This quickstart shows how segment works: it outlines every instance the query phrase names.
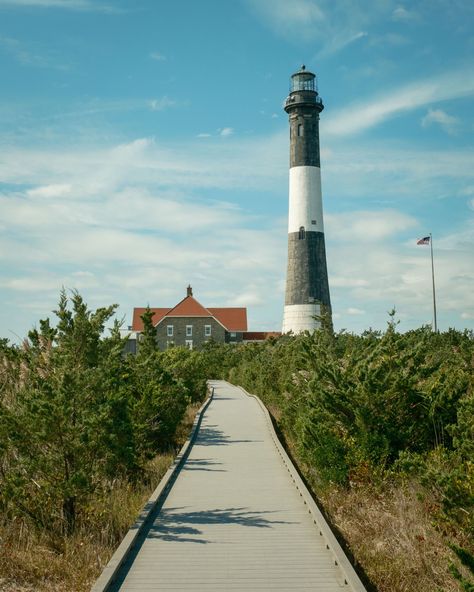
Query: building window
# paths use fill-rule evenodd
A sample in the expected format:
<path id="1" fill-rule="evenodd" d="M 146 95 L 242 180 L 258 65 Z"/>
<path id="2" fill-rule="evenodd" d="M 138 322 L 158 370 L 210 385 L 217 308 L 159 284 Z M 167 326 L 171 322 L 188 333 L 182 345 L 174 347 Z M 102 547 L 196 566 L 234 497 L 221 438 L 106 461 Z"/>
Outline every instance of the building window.
<path id="1" fill-rule="evenodd" d="M 237 338 L 236 337 L 236 332 L 231 332 L 230 334 L 230 338 L 233 339 Z"/>
<path id="2" fill-rule="evenodd" d="M 297 131 L 297 135 L 300 137 L 302 137 L 304 132 L 303 124 L 298 124 Z"/>
<path id="3" fill-rule="evenodd" d="M 167 337 L 173 337 L 173 325 L 168 325 L 167 328 Z"/>
<path id="4" fill-rule="evenodd" d="M 191 337 L 193 333 L 193 326 L 191 325 L 186 325 L 186 337 Z"/>
<path id="5" fill-rule="evenodd" d="M 169 341 L 168 339 L 167 344 L 167 348 L 175 347 L 174 346 L 174 341 Z"/>
<path id="6" fill-rule="evenodd" d="M 305 230 L 304 226 L 303 226 L 299 228 L 299 237 L 298 235 L 299 240 L 304 240 L 305 238 Z"/>
<path id="7" fill-rule="evenodd" d="M 188 349 L 192 350 L 193 348 L 193 340 L 185 340 L 185 345 Z"/>
<path id="8" fill-rule="evenodd" d="M 210 337 L 211 335 L 211 325 L 205 325 L 205 337 Z"/>

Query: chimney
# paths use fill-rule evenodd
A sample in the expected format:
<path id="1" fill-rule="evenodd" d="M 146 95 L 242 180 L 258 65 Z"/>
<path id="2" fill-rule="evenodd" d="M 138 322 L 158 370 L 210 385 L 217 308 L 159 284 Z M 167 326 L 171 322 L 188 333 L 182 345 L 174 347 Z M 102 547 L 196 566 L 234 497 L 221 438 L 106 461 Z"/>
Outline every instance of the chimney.
<path id="1" fill-rule="evenodd" d="M 187 290 L 187 297 L 193 296 L 193 293 L 191 285 L 188 285 Z"/>

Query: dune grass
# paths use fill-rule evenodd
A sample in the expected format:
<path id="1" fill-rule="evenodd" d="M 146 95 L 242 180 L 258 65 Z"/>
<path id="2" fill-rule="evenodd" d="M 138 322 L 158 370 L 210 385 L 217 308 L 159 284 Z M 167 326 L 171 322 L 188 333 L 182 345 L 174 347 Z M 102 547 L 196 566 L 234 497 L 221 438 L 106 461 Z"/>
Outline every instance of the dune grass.
<path id="1" fill-rule="evenodd" d="M 175 452 L 171 451 L 157 456 L 147 464 L 139 482 L 117 481 L 108 484 L 101 495 L 94 497 L 86 511 L 79 518 L 79 524 L 73 536 L 61 536 L 49 534 L 34 527 L 27 520 L 20 518 L 7 522 L 0 522 L 0 592 L 88 592 L 157 485 L 174 460 Z M 176 434 L 175 446 L 178 450 L 186 441 L 200 403 L 189 406 Z"/>
<path id="2" fill-rule="evenodd" d="M 144 504 L 174 459 L 174 453 L 166 453 L 158 456 L 148 464 L 139 483 L 120 481 L 109 484 L 110 488 L 100 496 L 95 498 L 80 519 L 76 532 L 70 536 L 59 536 L 40 531 L 23 519 L 19 518 L 11 522 L 0 524 L 0 592 L 72 592 L 87 592 L 105 566 L 122 538 L 133 523 Z"/>

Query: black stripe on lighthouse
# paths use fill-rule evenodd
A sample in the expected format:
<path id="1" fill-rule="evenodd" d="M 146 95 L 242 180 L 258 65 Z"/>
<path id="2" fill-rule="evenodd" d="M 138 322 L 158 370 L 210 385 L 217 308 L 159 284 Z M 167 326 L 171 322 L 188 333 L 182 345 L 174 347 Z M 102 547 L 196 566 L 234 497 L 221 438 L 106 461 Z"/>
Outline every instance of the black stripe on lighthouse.
<path id="1" fill-rule="evenodd" d="M 283 332 L 293 331 L 295 333 L 318 328 L 321 323 L 313 317 L 321 315 L 325 311 L 330 313 L 330 303 L 323 223 L 320 168 L 319 133 L 319 114 L 324 108 L 315 88 L 315 75 L 307 71 L 303 68 L 293 76 L 290 94 L 285 103 L 285 109 L 289 115 L 290 131 L 290 162 L 288 260 L 283 328 Z"/>

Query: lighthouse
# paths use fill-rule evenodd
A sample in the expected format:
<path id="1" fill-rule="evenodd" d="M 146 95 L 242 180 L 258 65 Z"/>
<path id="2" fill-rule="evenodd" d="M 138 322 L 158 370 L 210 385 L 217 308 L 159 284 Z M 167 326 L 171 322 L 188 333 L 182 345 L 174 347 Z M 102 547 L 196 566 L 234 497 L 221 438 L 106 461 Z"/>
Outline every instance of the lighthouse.
<path id="1" fill-rule="evenodd" d="M 288 254 L 285 301 L 283 321 L 283 334 L 291 331 L 296 334 L 307 330 L 312 331 L 322 326 L 318 318 L 323 314 L 331 315 L 331 309 L 326 259 L 322 204 L 319 135 L 319 115 L 324 108 L 322 100 L 318 93 L 315 74 L 308 71 L 303 64 L 300 70 L 291 76 L 290 91 L 283 107 L 289 116 L 290 141 L 289 198 Z"/>

